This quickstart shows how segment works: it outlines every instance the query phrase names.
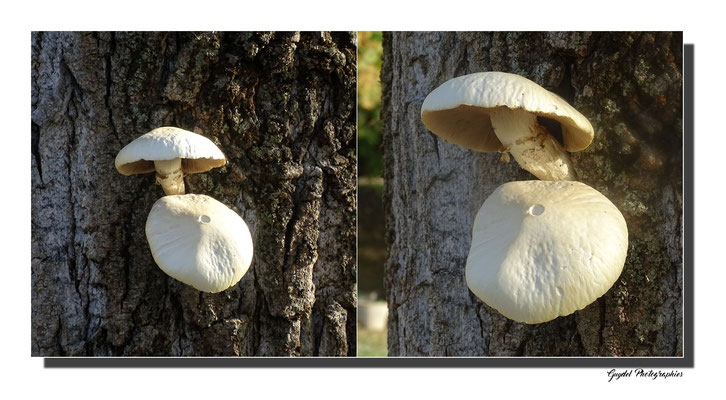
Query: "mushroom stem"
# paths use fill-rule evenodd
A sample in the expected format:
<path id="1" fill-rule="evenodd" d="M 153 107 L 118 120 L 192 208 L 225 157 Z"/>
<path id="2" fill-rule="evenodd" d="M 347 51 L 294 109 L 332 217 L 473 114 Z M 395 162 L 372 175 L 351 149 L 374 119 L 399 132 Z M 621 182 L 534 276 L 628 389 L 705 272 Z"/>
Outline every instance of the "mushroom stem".
<path id="1" fill-rule="evenodd" d="M 185 194 L 185 187 L 183 179 L 183 174 L 181 162 L 181 158 L 177 158 L 170 160 L 160 160 L 154 161 L 156 172 L 156 182 L 161 185 L 166 195 L 170 195 Z"/>
<path id="2" fill-rule="evenodd" d="M 549 134 L 546 129 L 539 124 L 535 115 L 523 110 L 501 107 L 490 114 L 491 123 L 495 133 L 503 145 L 507 149 L 522 168 L 530 172 L 541 180 L 551 181 L 564 180 L 578 180 L 568 154 L 557 140 Z"/>

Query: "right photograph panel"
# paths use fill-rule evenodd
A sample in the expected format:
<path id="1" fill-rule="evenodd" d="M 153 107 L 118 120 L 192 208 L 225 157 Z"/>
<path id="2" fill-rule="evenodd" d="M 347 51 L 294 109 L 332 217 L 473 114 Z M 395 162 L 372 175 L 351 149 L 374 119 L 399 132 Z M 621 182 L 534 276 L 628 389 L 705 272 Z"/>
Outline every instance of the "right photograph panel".
<path id="1" fill-rule="evenodd" d="M 683 357 L 683 233 L 682 32 L 382 32 L 380 136 L 384 253 L 381 290 L 388 309 L 386 349 L 387 356 L 550 356 Z M 360 264 L 359 282 L 376 282 L 375 270 Z M 366 230 L 366 221 L 360 217 L 359 230 Z M 359 165 L 367 161 L 361 151 Z M 361 197 L 360 211 L 367 206 Z"/>

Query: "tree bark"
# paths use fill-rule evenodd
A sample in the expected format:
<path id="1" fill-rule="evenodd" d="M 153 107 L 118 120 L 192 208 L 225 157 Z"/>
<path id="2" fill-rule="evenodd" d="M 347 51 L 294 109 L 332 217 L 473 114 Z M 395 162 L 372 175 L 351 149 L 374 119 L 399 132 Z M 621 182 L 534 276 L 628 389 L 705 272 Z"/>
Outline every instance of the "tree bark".
<path id="1" fill-rule="evenodd" d="M 356 205 L 355 108 L 355 33 L 77 33 L 37 32 L 32 34 L 32 350 L 34 356 L 318 356 L 356 355 L 356 318 L 355 209 Z M 186 177 L 187 193 L 207 194 L 237 211 L 249 225 L 255 247 L 254 262 L 239 284 L 219 294 L 202 293 L 167 276 L 154 263 L 144 234 L 145 221 L 153 203 L 164 194 L 151 175 L 122 176 L 114 168 L 114 157 L 123 146 L 153 128 L 170 125 L 193 131 L 212 139 L 228 157 L 227 166 Z"/>
<path id="2" fill-rule="evenodd" d="M 385 33 L 382 78 L 383 91 L 385 208 L 389 257 L 386 264 L 386 281 L 389 306 L 389 356 L 683 356 L 682 125 L 682 35 L 678 33 L 420 33 Z M 484 304 L 468 290 L 464 275 L 474 217 L 482 204 L 495 188 L 508 181 L 536 179 L 513 162 L 501 163 L 497 153 L 478 153 L 452 144 L 430 133 L 420 121 L 420 107 L 427 94 L 449 78 L 481 71 L 505 71 L 525 76 L 565 99 L 588 118 L 595 128 L 595 139 L 587 149 L 570 155 L 581 181 L 600 191 L 620 209 L 628 224 L 630 244 L 622 276 L 605 295 L 581 311 L 538 325 L 515 324 Z"/>

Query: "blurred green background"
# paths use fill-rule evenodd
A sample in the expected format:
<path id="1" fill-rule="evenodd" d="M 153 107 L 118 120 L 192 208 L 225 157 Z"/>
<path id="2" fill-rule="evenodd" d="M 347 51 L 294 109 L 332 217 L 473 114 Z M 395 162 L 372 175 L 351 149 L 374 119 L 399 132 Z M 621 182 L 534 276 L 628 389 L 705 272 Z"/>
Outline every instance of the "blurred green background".
<path id="1" fill-rule="evenodd" d="M 380 151 L 382 123 L 380 119 L 381 99 L 380 71 L 382 59 L 382 32 L 358 32 L 358 116 L 359 176 L 366 177 L 382 177 L 382 159 Z"/>
<path id="2" fill-rule="evenodd" d="M 383 281 L 384 265 L 386 258 L 384 219 L 381 194 L 383 189 L 381 142 L 382 123 L 380 117 L 381 99 L 380 71 L 382 59 L 382 32 L 358 31 L 358 173 L 359 177 L 358 194 L 358 287 L 359 291 L 358 334 L 358 356 L 387 356 L 387 331 L 373 328 L 373 324 L 366 320 L 363 308 L 376 299 L 380 301 L 386 300 Z"/>

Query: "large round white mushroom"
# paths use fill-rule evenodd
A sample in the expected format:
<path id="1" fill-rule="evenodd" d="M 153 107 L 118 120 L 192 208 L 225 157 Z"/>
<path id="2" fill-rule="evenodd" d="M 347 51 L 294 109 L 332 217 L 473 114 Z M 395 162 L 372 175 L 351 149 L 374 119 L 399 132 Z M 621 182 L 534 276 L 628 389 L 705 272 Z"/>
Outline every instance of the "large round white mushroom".
<path id="1" fill-rule="evenodd" d="M 475 218 L 471 247 L 466 266 L 466 280 L 471 291 L 488 305 L 510 319 L 531 324 L 544 322 L 570 314 L 585 307 L 607 292 L 620 276 L 626 257 L 628 245 L 628 235 L 626 223 L 621 213 L 608 199 L 596 190 L 580 182 L 566 181 L 517 181 L 501 185 L 486 200 Z"/>
<path id="2" fill-rule="evenodd" d="M 185 187 L 183 179 L 185 174 L 204 172 L 227 163 L 224 154 L 212 141 L 205 137 L 196 133 L 173 127 L 160 127 L 141 136 L 122 148 L 115 160 L 116 169 L 123 175 L 147 173 L 156 171 L 156 181 L 160 184 L 166 195 L 185 194 Z"/>
<path id="3" fill-rule="evenodd" d="M 479 151 L 511 153 L 520 166 L 542 180 L 577 180 L 568 152 L 578 151 L 587 147 L 592 141 L 594 134 L 593 128 L 587 119 L 560 97 L 550 92 L 528 79 L 514 74 L 499 72 L 483 72 L 458 77 L 445 82 L 430 93 L 423 102 L 421 116 L 423 122 L 431 132 L 457 145 Z M 537 120 L 538 116 L 555 120 L 561 124 L 564 147 Z"/>
<path id="4" fill-rule="evenodd" d="M 146 224 L 146 235 L 154 259 L 158 266 L 168 275 L 203 292 L 216 293 L 224 290 L 238 283 L 250 266 L 253 254 L 253 245 L 250 233 L 242 218 L 222 203 L 206 195 L 187 194 L 165 196 L 156 201 L 148 216 Z"/>

